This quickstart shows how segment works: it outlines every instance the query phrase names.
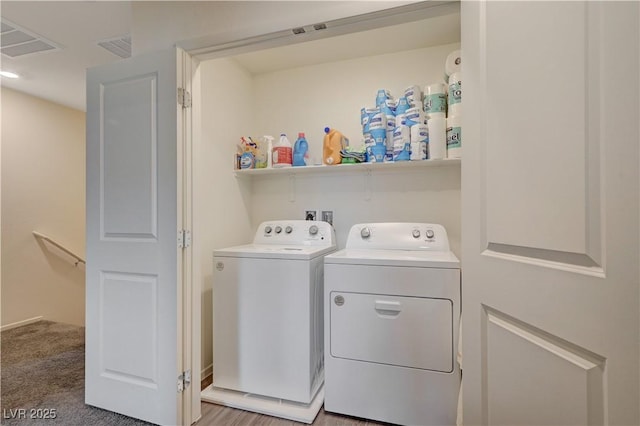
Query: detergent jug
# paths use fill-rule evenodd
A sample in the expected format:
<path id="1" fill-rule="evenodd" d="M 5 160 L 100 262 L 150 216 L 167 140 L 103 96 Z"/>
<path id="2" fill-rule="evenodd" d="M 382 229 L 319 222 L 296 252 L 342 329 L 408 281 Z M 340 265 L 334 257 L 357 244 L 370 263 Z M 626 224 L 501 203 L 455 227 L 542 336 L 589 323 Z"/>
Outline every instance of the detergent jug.
<path id="1" fill-rule="evenodd" d="M 348 146 L 349 143 L 347 138 L 341 133 L 335 129 L 331 129 L 327 126 L 325 129 L 325 134 L 323 142 L 323 163 L 327 165 L 333 165 L 340 164 L 342 159 L 340 151 Z"/>
<path id="2" fill-rule="evenodd" d="M 307 166 L 308 150 L 308 143 L 303 132 L 298 133 L 298 138 L 295 142 L 293 150 L 293 166 Z"/>

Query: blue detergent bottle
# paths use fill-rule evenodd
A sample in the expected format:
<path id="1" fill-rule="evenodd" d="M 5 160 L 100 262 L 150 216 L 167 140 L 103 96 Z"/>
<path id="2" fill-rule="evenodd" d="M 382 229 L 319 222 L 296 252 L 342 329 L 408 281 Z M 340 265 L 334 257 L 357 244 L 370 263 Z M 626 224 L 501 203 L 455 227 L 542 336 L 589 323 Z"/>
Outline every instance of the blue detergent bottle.
<path id="1" fill-rule="evenodd" d="M 293 166 L 307 166 L 306 160 L 308 157 L 308 143 L 303 132 L 300 132 L 296 141 L 295 141 L 293 153 Z"/>

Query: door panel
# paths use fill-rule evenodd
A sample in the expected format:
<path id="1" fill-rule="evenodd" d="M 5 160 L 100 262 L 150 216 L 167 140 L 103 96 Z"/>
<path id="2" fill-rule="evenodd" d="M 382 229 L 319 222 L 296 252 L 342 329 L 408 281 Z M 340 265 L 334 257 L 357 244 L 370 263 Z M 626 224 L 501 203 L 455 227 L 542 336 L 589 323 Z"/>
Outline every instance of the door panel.
<path id="1" fill-rule="evenodd" d="M 500 110 L 500 114 L 487 114 L 485 158 L 486 181 L 484 191 L 489 209 L 485 209 L 487 241 L 493 251 L 583 266 L 600 266 L 600 170 L 599 103 L 598 59 L 602 45 L 598 43 L 599 21 L 592 18 L 594 6 L 580 2 L 558 3 L 549 14 L 547 5 L 515 2 L 491 2 L 486 4 L 486 60 L 483 83 L 488 93 L 487 104 Z M 534 69 L 536 78 L 528 78 Z M 505 109 L 498 105 L 512 106 Z M 562 28 L 556 32 L 550 28 Z"/>
<path id="2" fill-rule="evenodd" d="M 465 156 L 462 169 L 463 265 L 464 415 L 466 424 L 640 424 L 639 399 L 639 255 L 639 170 L 638 3 L 616 2 L 467 2 L 462 4 Z"/>
<path id="3" fill-rule="evenodd" d="M 488 418 L 489 424 L 520 425 L 584 425 L 603 424 L 603 397 L 605 360 L 585 350 L 493 310 L 486 309 L 483 330 L 486 335 L 486 368 L 490 375 L 483 390 L 487 396 Z"/>
<path id="4" fill-rule="evenodd" d="M 101 221 L 103 238 L 157 238 L 157 128 L 157 75 L 151 74 L 102 84 L 100 88 L 101 134 L 100 142 L 101 156 Z"/>
<path id="5" fill-rule="evenodd" d="M 182 302 L 181 253 L 176 244 L 176 233 L 179 228 L 178 187 L 182 182 L 178 174 L 178 142 L 177 67 L 177 51 L 173 50 L 143 56 L 89 70 L 87 78 L 87 226 L 85 403 L 158 424 L 178 424 L 182 422 L 181 395 L 177 391 L 177 379 L 182 369 L 180 354 L 182 318 L 178 306 Z"/>

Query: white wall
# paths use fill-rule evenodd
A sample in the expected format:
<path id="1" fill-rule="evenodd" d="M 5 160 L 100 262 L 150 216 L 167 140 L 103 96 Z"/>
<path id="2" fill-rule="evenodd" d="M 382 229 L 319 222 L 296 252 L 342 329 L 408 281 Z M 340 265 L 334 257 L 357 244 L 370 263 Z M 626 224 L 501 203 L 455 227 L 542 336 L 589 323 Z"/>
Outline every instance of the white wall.
<path id="1" fill-rule="evenodd" d="M 1 178 L 2 192 L 2 260 L 2 307 L 1 322 L 4 326 L 35 317 L 42 316 L 48 320 L 84 325 L 85 283 L 84 266 L 74 267 L 74 260 L 54 247 L 33 238 L 32 231 L 39 231 L 52 237 L 84 258 L 85 250 L 85 113 L 8 89 L 2 88 L 1 136 L 2 140 Z"/>
<path id="2" fill-rule="evenodd" d="M 194 139 L 194 267 L 194 280 L 200 283 L 202 293 L 201 308 L 202 312 L 201 345 L 202 367 L 206 376 L 212 363 L 212 254 L 214 249 L 245 243 L 252 238 L 252 228 L 250 220 L 251 204 L 250 184 L 236 179 L 233 173 L 233 159 L 236 150 L 235 145 L 247 130 L 246 124 L 253 121 L 252 97 L 253 85 L 251 76 L 232 59 L 203 62 L 199 69 L 201 90 L 194 92 L 195 110 L 199 104 L 200 136 Z"/>
<path id="3" fill-rule="evenodd" d="M 311 158 L 321 159 L 324 126 L 334 127 L 350 138 L 351 145 L 362 145 L 362 132 L 360 122 L 360 109 L 364 106 L 374 106 L 377 89 L 388 89 L 396 97 L 400 97 L 407 86 L 417 84 L 422 87 L 430 83 L 443 81 L 445 56 L 460 46 L 456 43 L 440 46 L 308 66 L 258 75 L 254 77 L 255 99 L 255 125 L 252 135 L 287 133 L 292 143 L 300 131 L 304 131 L 309 142 Z M 334 221 L 339 245 L 343 248 L 350 225 L 367 221 L 413 221 L 442 223 L 448 231 L 453 251 L 459 255 L 460 239 L 460 168 L 426 168 L 399 172 L 373 172 L 371 182 L 372 192 L 370 201 L 366 199 L 364 174 L 323 175 L 298 177 L 296 182 L 295 201 L 289 202 L 289 182 L 286 176 L 254 179 L 251 217 L 254 230 L 263 220 L 303 218 L 304 209 L 334 210 Z"/>

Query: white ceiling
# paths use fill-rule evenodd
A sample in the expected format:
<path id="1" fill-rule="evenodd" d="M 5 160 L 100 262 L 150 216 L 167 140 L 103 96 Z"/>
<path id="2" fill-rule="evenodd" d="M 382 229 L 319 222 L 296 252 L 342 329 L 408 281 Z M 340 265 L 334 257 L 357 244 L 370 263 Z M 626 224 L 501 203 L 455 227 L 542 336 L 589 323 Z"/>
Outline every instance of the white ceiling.
<path id="1" fill-rule="evenodd" d="M 1 54 L 0 63 L 1 68 L 21 75 L 21 79 L 9 79 L 2 76 L 1 85 L 62 104 L 80 110 L 85 110 L 85 75 L 88 68 L 122 59 L 97 45 L 99 41 L 129 34 L 131 30 L 131 2 L 109 1 L 71 1 L 67 2 L 49 1 L 7 1 L 3 0 L 0 5 L 0 12 L 2 17 L 21 27 L 62 46 L 61 50 L 43 52 L 12 58 Z"/>
<path id="2" fill-rule="evenodd" d="M 211 23 L 221 11 L 237 12 L 236 4 L 229 6 L 229 2 L 214 3 L 217 7 L 201 8 L 209 2 L 143 2 L 136 4 L 126 1 L 11 1 L 1 0 L 0 11 L 3 18 L 62 47 L 60 50 L 32 54 L 14 58 L 0 54 L 0 65 L 3 70 L 12 71 L 22 75 L 20 79 L 14 80 L 2 77 L 1 85 L 80 110 L 85 110 L 86 69 L 122 59 L 98 46 L 98 42 L 132 33 L 133 22 L 139 21 L 132 18 L 132 12 L 144 6 L 146 11 L 142 16 L 151 20 L 151 34 L 158 34 L 158 27 L 172 34 L 176 40 L 185 39 L 181 35 L 190 34 L 183 22 L 171 15 L 163 19 L 153 12 L 162 11 L 167 4 L 173 4 L 174 12 L 181 12 L 192 19 L 197 16 Z M 460 28 L 459 13 L 450 13 L 424 21 L 410 22 L 378 29 L 275 48 L 259 50 L 234 57 L 254 74 L 330 61 L 336 61 L 351 58 L 450 43 L 459 42 Z M 136 35 L 134 30 L 132 44 L 136 47 Z M 236 24 L 228 23 L 226 27 L 235 28 Z M 345 7 L 352 6 L 350 2 L 344 2 Z M 273 2 L 274 8 L 283 6 Z"/>
<path id="3" fill-rule="evenodd" d="M 233 57 L 250 72 L 256 74 L 303 66 L 369 56 L 391 53 L 401 50 L 409 50 L 453 43 L 460 42 L 460 15 L 456 13 L 423 20 L 396 25 L 365 31 L 269 49 L 263 49 Z"/>

